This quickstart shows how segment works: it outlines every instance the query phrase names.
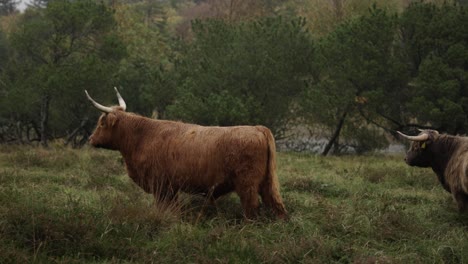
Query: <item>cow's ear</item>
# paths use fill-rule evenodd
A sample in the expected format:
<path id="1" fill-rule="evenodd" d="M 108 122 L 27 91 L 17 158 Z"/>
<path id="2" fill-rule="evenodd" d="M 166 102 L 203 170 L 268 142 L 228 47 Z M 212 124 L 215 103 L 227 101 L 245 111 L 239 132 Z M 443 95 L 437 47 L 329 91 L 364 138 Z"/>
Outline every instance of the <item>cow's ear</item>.
<path id="1" fill-rule="evenodd" d="M 101 127 L 105 126 L 106 122 L 106 114 L 102 114 L 99 119 L 98 122 L 98 126 Z"/>
<path id="2" fill-rule="evenodd" d="M 439 136 L 440 135 L 438 131 L 434 130 L 430 130 L 428 134 L 429 134 L 429 137 L 428 142 L 432 143 L 433 141 L 437 140 L 437 139 Z"/>
<path id="3" fill-rule="evenodd" d="M 116 123 L 118 119 L 116 115 L 112 113 L 109 113 L 107 116 L 107 124 L 111 127 L 113 127 Z"/>

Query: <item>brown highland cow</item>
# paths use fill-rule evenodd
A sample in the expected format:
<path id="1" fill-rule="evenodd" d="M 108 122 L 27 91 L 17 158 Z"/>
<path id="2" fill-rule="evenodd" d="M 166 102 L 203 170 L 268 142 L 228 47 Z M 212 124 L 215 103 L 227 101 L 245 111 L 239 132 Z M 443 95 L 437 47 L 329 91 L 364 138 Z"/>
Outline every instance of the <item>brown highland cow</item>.
<path id="1" fill-rule="evenodd" d="M 408 165 L 422 167 L 431 167 L 436 174 L 440 182 L 445 190 L 451 193 L 458 206 L 458 211 L 463 212 L 467 210 L 468 194 L 468 138 L 443 134 L 439 134 L 439 132 L 434 130 L 421 130 L 420 134 L 416 136 L 409 136 L 402 133 L 398 132 L 403 137 L 412 141 L 411 146 L 406 155 L 405 160 Z"/>
<path id="2" fill-rule="evenodd" d="M 88 98 L 99 111 L 103 112 L 98 121 L 96 129 L 89 139 L 90 144 L 96 147 L 120 151 L 124 159 L 128 173 L 132 180 L 145 191 L 156 196 L 175 198 L 179 191 L 203 194 L 214 200 L 223 195 L 234 191 L 239 195 L 244 212 L 244 217 L 250 218 L 255 215 L 259 202 L 259 194 L 264 204 L 271 208 L 279 218 L 285 218 L 287 214 L 279 192 L 279 185 L 276 174 L 275 145 L 273 135 L 267 127 L 257 126 L 208 127 L 171 121 L 156 120 L 125 112 L 126 106 L 124 101 L 116 89 L 119 106 L 107 107 L 95 102 L 85 91 Z"/>

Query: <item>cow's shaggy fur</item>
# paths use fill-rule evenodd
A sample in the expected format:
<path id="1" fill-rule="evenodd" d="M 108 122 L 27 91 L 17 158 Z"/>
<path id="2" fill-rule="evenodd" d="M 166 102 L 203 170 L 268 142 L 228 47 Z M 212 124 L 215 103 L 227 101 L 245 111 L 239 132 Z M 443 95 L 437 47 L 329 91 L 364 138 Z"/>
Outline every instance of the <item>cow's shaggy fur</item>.
<path id="1" fill-rule="evenodd" d="M 191 193 L 202 193 L 215 199 L 232 191 L 236 192 L 240 197 L 245 216 L 249 218 L 255 215 L 255 210 L 259 205 L 258 194 L 262 199 L 263 203 L 270 207 L 281 218 L 285 218 L 287 214 L 279 192 L 279 186 L 276 173 L 275 150 L 275 144 L 273 136 L 268 127 L 258 126 L 209 127 L 170 121 L 156 120 L 125 112 L 118 106 L 112 108 L 113 112 L 101 114 L 95 131 L 90 137 L 90 145 L 120 151 L 125 161 L 128 173 L 134 182 L 147 192 L 166 197 L 174 197 L 179 190 Z"/>
<path id="2" fill-rule="evenodd" d="M 436 174 L 440 183 L 446 191 L 450 192 L 457 203 L 458 208 L 460 212 L 465 212 L 468 208 L 468 138 L 437 133 L 436 131 L 428 130 L 420 132 L 429 134 L 428 140 L 420 142 L 416 141 L 412 142 L 411 146 L 407 153 L 405 160 L 410 166 L 431 167 Z"/>

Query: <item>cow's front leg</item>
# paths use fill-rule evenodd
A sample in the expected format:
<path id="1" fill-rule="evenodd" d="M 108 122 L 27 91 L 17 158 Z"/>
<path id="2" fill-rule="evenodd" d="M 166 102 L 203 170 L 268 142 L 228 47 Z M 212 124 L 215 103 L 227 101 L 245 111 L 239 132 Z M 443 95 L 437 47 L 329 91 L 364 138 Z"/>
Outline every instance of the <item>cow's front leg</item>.
<path id="1" fill-rule="evenodd" d="M 178 197 L 178 188 L 176 188 L 172 185 L 170 181 L 164 180 L 154 180 L 152 183 L 153 188 L 152 189 L 152 193 L 154 197 L 156 202 L 169 202 L 176 201 Z"/>
<path id="2" fill-rule="evenodd" d="M 453 193 L 454 200 L 456 201 L 458 209 L 459 212 L 462 213 L 466 212 L 468 208 L 468 195 L 461 191 L 458 191 Z"/>
<path id="3" fill-rule="evenodd" d="M 214 188 L 211 195 L 212 199 L 215 200 L 222 196 L 234 191 L 234 187 L 232 183 L 228 182 L 224 182 L 220 184 L 214 187 Z"/>
<path id="4" fill-rule="evenodd" d="M 168 202 L 177 201 L 178 199 L 178 192 L 176 192 L 172 190 L 162 191 L 160 190 L 154 193 L 153 194 L 154 197 L 156 202 Z"/>

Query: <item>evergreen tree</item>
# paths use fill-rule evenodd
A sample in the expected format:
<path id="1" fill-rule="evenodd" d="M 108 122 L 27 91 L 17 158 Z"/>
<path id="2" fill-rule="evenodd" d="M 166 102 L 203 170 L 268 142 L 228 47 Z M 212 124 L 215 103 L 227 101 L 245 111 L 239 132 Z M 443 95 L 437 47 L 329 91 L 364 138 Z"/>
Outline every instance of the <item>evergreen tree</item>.
<path id="1" fill-rule="evenodd" d="M 196 21 L 193 25 L 194 37 L 193 41 L 184 45 L 184 49 L 180 50 L 181 58 L 176 65 L 176 71 L 179 77 L 176 101 L 169 109 L 172 117 L 201 124 L 212 125 L 263 124 L 272 129 L 279 137 L 291 115 L 292 104 L 304 87 L 304 79 L 310 72 L 309 68 L 314 46 L 311 38 L 305 27 L 305 21 L 301 19 L 285 19 L 281 17 L 275 17 L 240 23 L 231 23 L 221 20 Z"/>
<path id="2" fill-rule="evenodd" d="M 18 0 L 0 0 L 0 16 L 4 16 L 9 15 L 13 13 L 17 12 L 17 5 L 18 5 L 20 1 Z"/>
<path id="3" fill-rule="evenodd" d="M 112 31 L 116 27 L 111 11 L 105 6 L 90 0 L 76 1 L 58 0 L 52 2 L 44 9 L 27 10 L 19 25 L 20 29 L 12 34 L 12 46 L 14 50 L 14 56 L 10 60 L 7 70 L 2 79 L 6 88 L 6 95 L 1 103 L 12 118 L 32 125 L 37 132 L 43 146 L 47 146 L 47 139 L 66 135 L 76 128 L 87 115 L 89 107 L 83 94 L 84 89 L 91 90 L 94 95 L 98 97 L 100 91 L 107 87 L 106 94 L 112 95 L 112 75 L 116 70 L 119 60 L 124 54 L 124 50 L 119 40 Z"/>
<path id="4" fill-rule="evenodd" d="M 408 56 L 408 63 L 411 67 L 411 76 L 409 101 L 405 106 L 408 113 L 408 122 L 420 127 L 429 127 L 455 134 L 468 132 L 468 87 L 466 81 L 468 77 L 467 69 L 468 61 L 468 11 L 465 6 L 446 4 L 440 5 L 416 3 L 409 6 L 402 15 L 401 21 L 402 41 Z"/>
<path id="5" fill-rule="evenodd" d="M 403 95 L 401 89 L 406 80 L 405 75 L 405 66 L 393 56 L 396 52 L 394 44 L 394 38 L 397 28 L 397 17 L 383 10 L 374 7 L 367 15 L 354 19 L 349 20 L 341 24 L 332 32 L 320 42 L 317 60 L 314 64 L 318 65 L 320 74 L 318 78 L 311 82 L 303 97 L 302 103 L 304 114 L 308 120 L 314 123 L 323 125 L 329 133 L 329 140 L 322 154 L 327 155 L 333 145 L 337 146 L 340 138 L 346 140 L 359 151 L 365 151 L 377 147 L 384 147 L 386 142 L 370 123 L 380 123 L 385 115 L 389 115 L 398 111 L 394 100 Z"/>
<path id="6" fill-rule="evenodd" d="M 49 0 L 32 0 L 27 3 L 28 8 L 29 7 L 36 8 L 46 8 L 48 4 L 51 1 Z"/>

